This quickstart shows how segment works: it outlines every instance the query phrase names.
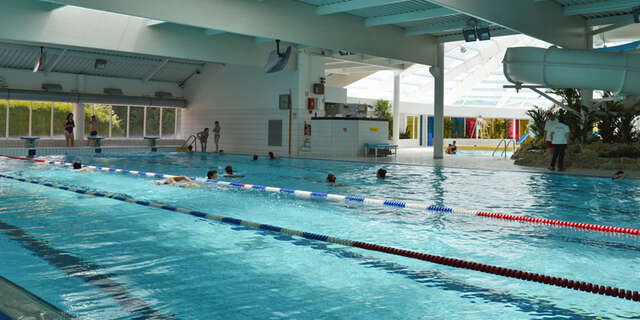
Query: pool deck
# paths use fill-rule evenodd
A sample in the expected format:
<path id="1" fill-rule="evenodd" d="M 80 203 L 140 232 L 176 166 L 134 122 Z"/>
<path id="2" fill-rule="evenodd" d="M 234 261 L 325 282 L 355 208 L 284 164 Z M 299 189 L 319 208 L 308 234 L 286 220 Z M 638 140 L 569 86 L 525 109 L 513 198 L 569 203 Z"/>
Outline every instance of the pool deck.
<path id="1" fill-rule="evenodd" d="M 348 158 L 342 157 L 326 157 L 298 156 L 301 158 L 318 158 L 334 160 L 371 162 L 384 163 L 422 165 L 436 167 L 459 168 L 481 170 L 504 171 L 536 172 L 582 176 L 599 177 L 610 178 L 614 172 L 612 170 L 582 169 L 569 168 L 564 172 L 550 171 L 545 168 L 541 168 L 515 165 L 513 160 L 497 157 L 458 155 L 450 155 L 445 153 L 443 159 L 433 159 L 433 148 L 428 148 L 404 148 L 398 149 L 397 159 L 393 156 L 375 158 L 369 157 Z M 636 179 L 640 179 L 640 172 L 625 171 L 627 178 Z"/>

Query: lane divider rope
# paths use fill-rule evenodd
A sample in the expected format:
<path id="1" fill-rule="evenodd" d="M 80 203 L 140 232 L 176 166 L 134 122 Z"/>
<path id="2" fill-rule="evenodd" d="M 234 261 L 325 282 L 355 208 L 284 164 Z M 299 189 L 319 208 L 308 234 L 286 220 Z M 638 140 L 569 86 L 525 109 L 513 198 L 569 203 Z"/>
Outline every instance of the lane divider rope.
<path id="1" fill-rule="evenodd" d="M 348 196 L 291 189 L 231 182 L 219 180 L 209 180 L 205 178 L 189 177 L 193 180 L 200 182 L 209 183 L 267 192 L 292 194 L 296 197 L 310 199 L 316 199 L 337 202 L 357 202 L 366 205 L 383 206 L 399 208 L 406 208 L 438 212 L 465 214 L 504 220 L 519 221 L 537 224 L 541 224 L 586 230 L 635 235 L 640 235 L 640 229 L 593 224 L 526 216 L 456 208 L 458 209 L 420 203 L 410 202 L 395 200 L 387 200 L 368 198 L 356 196 Z M 120 169 L 89 165 L 83 166 L 85 167 L 102 171 L 132 174 L 158 178 L 170 178 L 177 176 L 165 174 L 132 170 Z M 37 162 L 52 165 L 67 166 L 71 166 L 74 164 L 66 162 L 27 158 L 14 156 L 0 155 L 0 156 L 12 159 Z"/>
<path id="2" fill-rule="evenodd" d="M 484 264 L 447 257 L 434 255 L 364 242 L 356 241 L 307 232 L 223 216 L 177 207 L 149 201 L 144 201 L 112 194 L 74 188 L 36 180 L 21 178 L 0 174 L 2 178 L 40 185 L 72 192 L 117 200 L 129 203 L 152 207 L 174 212 L 178 212 L 198 217 L 234 225 L 240 225 L 278 233 L 347 246 L 425 261 L 441 265 L 470 270 L 512 278 L 540 283 L 586 292 L 635 301 L 640 301 L 640 292 L 601 285 L 558 277 Z"/>

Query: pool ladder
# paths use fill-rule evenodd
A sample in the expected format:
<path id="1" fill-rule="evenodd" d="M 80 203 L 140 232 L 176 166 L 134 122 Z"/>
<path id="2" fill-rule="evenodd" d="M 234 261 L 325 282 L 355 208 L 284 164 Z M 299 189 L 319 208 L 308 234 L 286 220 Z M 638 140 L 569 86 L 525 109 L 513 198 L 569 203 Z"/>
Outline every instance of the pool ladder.
<path id="1" fill-rule="evenodd" d="M 513 146 L 513 151 L 515 151 L 516 147 L 516 141 L 513 139 L 501 139 L 498 144 L 494 150 L 492 154 L 492 158 L 498 150 L 503 143 L 504 145 L 504 150 L 501 152 L 500 157 L 502 157 L 506 158 L 507 156 L 507 150 L 510 144 L 511 145 Z"/>
<path id="2" fill-rule="evenodd" d="M 189 146 L 194 145 L 193 151 L 195 152 L 197 148 L 197 139 L 195 135 L 192 135 L 187 138 L 180 149 L 186 151 Z"/>

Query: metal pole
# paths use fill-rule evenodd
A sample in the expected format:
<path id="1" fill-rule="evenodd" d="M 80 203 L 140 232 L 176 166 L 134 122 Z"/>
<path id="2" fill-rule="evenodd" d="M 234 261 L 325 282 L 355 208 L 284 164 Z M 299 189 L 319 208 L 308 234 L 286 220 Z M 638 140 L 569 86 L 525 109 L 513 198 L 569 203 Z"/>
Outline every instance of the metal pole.
<path id="1" fill-rule="evenodd" d="M 291 156 L 292 142 L 292 91 L 293 90 L 289 89 L 289 125 L 288 144 L 288 155 Z"/>

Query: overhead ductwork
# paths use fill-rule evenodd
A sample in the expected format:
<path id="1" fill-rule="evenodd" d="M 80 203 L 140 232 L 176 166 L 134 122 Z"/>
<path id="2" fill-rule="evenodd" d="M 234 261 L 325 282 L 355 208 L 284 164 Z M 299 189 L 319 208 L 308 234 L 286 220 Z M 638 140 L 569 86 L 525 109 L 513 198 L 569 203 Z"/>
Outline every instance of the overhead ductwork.
<path id="1" fill-rule="evenodd" d="M 98 104 L 125 105 L 153 106 L 162 107 L 174 107 L 185 108 L 188 102 L 184 99 L 170 98 L 144 97 L 117 95 L 89 94 L 83 93 L 61 92 L 32 90 L 14 89 L 0 88 L 0 99 L 15 100 L 25 100 L 48 101 L 87 104 L 93 103 Z"/>
<path id="2" fill-rule="evenodd" d="M 508 81 L 517 84 L 538 85 L 550 88 L 570 88 L 603 90 L 632 95 L 640 95 L 640 53 L 626 53 L 602 52 L 590 50 L 576 50 L 570 49 L 526 47 L 516 47 L 507 49 L 503 62 L 504 74 Z"/>

